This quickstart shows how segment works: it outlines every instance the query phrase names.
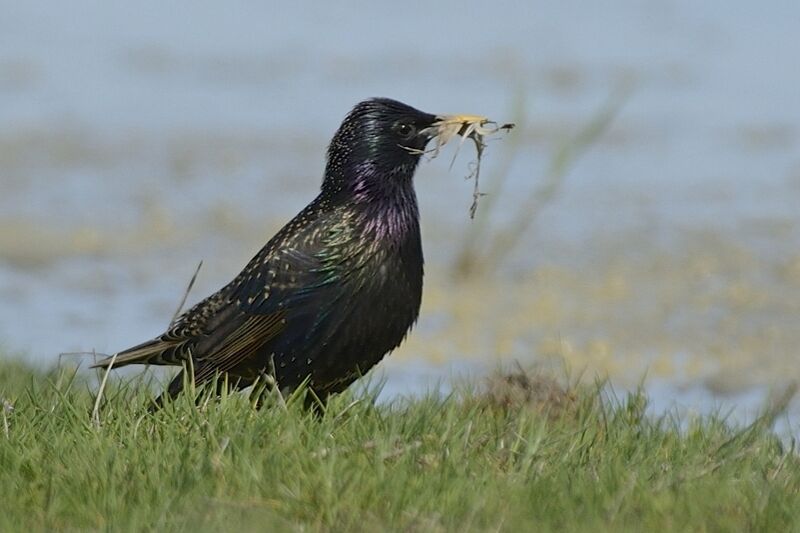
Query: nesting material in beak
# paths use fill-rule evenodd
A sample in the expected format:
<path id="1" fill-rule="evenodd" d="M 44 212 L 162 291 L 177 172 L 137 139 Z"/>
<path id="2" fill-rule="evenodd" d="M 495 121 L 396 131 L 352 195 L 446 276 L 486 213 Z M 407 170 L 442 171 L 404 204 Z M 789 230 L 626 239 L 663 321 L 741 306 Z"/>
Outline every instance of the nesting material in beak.
<path id="1" fill-rule="evenodd" d="M 477 158 L 466 179 L 474 179 L 473 201 L 470 210 L 470 218 L 474 218 L 479 199 L 482 194 L 479 189 L 479 182 L 480 164 L 487 137 L 510 130 L 515 126 L 512 122 L 499 125 L 486 117 L 474 115 L 442 115 L 437 117 L 437 121 L 423 132 L 436 139 L 435 147 L 425 152 L 432 158 L 437 156 L 443 146 L 455 136 L 459 135 L 461 139 L 451 162 L 451 168 L 462 145 L 467 139 L 471 139 L 476 146 Z"/>

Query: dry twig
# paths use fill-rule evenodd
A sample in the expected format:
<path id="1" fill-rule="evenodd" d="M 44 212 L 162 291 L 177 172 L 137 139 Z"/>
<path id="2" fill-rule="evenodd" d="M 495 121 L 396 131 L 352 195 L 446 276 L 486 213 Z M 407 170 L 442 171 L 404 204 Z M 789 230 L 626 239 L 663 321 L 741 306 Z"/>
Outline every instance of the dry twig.
<path id="1" fill-rule="evenodd" d="M 515 125 L 511 122 L 499 125 L 485 117 L 473 115 L 444 115 L 426 131 L 433 134 L 436 140 L 436 144 L 432 149 L 421 152 L 434 159 L 440 152 L 442 147 L 455 136 L 459 135 L 461 139 L 450 165 L 451 169 L 462 146 L 467 139 L 472 140 L 475 145 L 477 154 L 476 160 L 470 164 L 470 171 L 466 179 L 472 179 L 474 184 L 473 191 L 473 200 L 469 210 L 470 218 L 474 218 L 478 205 L 479 198 L 484 195 L 479 189 L 480 164 L 486 144 L 486 138 L 495 134 L 513 129 Z"/>

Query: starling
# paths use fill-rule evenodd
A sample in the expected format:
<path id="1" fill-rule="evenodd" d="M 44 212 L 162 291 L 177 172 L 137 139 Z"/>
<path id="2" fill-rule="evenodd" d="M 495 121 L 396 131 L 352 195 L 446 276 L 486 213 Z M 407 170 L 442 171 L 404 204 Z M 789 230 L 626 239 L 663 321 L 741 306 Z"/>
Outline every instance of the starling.
<path id="1" fill-rule="evenodd" d="M 94 364 L 102 368 L 139 364 L 184 366 L 163 395 L 174 397 L 184 388 L 184 372 L 191 368 L 196 385 L 208 383 L 218 375 L 226 375 L 229 386 L 240 390 L 269 374 L 285 394 L 305 381 L 318 399 L 343 390 L 401 343 L 418 317 L 423 286 L 423 262 L 418 207 L 412 177 L 428 142 L 437 135 L 435 125 L 440 118 L 391 99 L 377 98 L 358 103 L 347 115 L 329 145 L 321 193 L 262 248 L 234 280 L 181 315 L 164 334 Z"/>

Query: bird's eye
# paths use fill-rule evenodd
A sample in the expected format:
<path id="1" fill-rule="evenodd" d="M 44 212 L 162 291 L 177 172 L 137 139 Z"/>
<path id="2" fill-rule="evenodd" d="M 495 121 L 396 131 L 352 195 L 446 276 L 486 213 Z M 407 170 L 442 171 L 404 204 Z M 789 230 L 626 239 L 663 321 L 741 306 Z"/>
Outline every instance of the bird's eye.
<path id="1" fill-rule="evenodd" d="M 413 125 L 405 122 L 400 122 L 395 125 L 395 130 L 401 137 L 405 138 L 409 138 L 413 136 L 416 131 Z"/>

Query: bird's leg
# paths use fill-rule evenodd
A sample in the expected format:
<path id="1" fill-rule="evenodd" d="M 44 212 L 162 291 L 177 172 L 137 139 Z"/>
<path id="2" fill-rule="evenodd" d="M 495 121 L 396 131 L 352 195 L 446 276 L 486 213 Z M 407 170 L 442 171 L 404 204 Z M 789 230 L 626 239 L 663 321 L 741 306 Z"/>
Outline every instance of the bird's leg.
<path id="1" fill-rule="evenodd" d="M 267 395 L 276 393 L 279 405 L 285 410 L 286 405 L 283 393 L 279 388 L 277 380 L 273 353 L 270 357 L 267 367 L 261 370 L 250 395 L 251 404 L 254 402 L 255 408 L 260 410 L 264 404 Z"/>
<path id="2" fill-rule="evenodd" d="M 158 397 L 154 399 L 148 409 L 148 413 L 154 413 L 164 407 L 166 401 L 172 401 L 183 391 L 186 379 L 186 367 L 183 370 L 179 371 L 170 383 L 165 391 L 161 393 Z"/>
<path id="3" fill-rule="evenodd" d="M 315 390 L 309 385 L 305 390 L 304 399 L 304 408 L 307 410 L 312 412 L 316 417 L 322 417 L 326 411 L 328 399 L 330 398 L 330 393 L 322 393 Z"/>
<path id="4" fill-rule="evenodd" d="M 231 381 L 228 373 L 216 374 L 212 379 L 199 383 L 195 383 L 193 366 L 190 362 L 172 380 L 165 391 L 154 400 L 148 410 L 151 414 L 163 408 L 167 401 L 174 401 L 187 387 L 195 395 L 195 402 L 198 406 L 209 395 L 219 398 L 228 392 L 245 388 L 253 383 L 253 381 L 238 377 Z M 213 383 L 213 391 L 207 390 Z"/>
<path id="5" fill-rule="evenodd" d="M 260 410 L 265 402 L 265 398 L 275 389 L 275 383 L 273 378 L 268 374 L 262 371 L 256 379 L 249 396 L 250 402 L 255 409 Z"/>

